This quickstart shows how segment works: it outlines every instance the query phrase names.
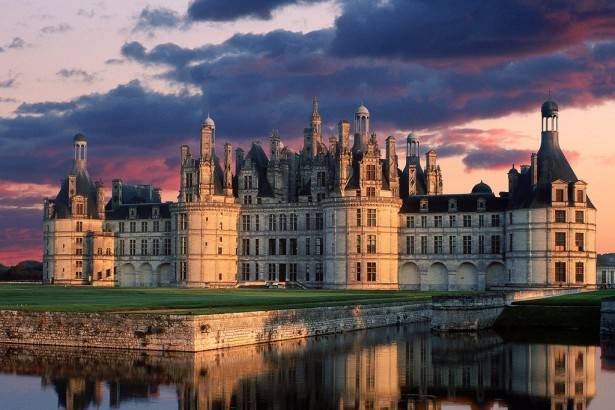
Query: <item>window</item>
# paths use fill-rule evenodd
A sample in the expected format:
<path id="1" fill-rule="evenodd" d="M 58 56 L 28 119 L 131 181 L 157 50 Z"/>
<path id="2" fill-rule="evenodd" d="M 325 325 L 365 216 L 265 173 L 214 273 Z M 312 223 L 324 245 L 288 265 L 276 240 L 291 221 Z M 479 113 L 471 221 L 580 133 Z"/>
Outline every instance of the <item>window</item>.
<path id="1" fill-rule="evenodd" d="M 170 232 L 171 230 L 171 221 L 165 221 L 165 232 Z"/>
<path id="2" fill-rule="evenodd" d="M 500 215 L 496 214 L 492 214 L 494 215 L 491 215 L 491 226 L 494 227 L 499 227 L 500 225 Z"/>
<path id="3" fill-rule="evenodd" d="M 158 221 L 154 221 L 153 224 L 153 232 L 159 232 L 160 224 L 160 222 Z"/>
<path id="4" fill-rule="evenodd" d="M 584 195 L 583 190 L 577 190 L 576 193 L 576 202 L 580 202 L 580 203 L 584 202 Z"/>
<path id="5" fill-rule="evenodd" d="M 246 190 L 251 189 L 253 189 L 253 180 L 252 175 L 245 175 L 243 179 L 244 184 L 243 188 Z"/>
<path id="6" fill-rule="evenodd" d="M 479 235 L 478 249 L 478 253 L 480 254 L 484 254 L 485 252 L 485 240 L 484 235 Z"/>
<path id="7" fill-rule="evenodd" d="M 471 227 L 472 225 L 472 216 L 470 215 L 463 215 L 463 227 Z"/>
<path id="8" fill-rule="evenodd" d="M 316 238 L 316 244 L 315 242 L 316 250 L 316 254 L 318 255 L 322 255 L 323 253 L 323 242 L 322 238 Z"/>
<path id="9" fill-rule="evenodd" d="M 374 187 L 367 187 L 367 196 L 370 197 L 375 197 L 376 195 L 376 188 Z"/>
<path id="10" fill-rule="evenodd" d="M 361 262 L 356 262 L 356 279 L 357 281 L 361 281 Z"/>
<path id="11" fill-rule="evenodd" d="M 434 227 L 442 227 L 442 220 L 443 222 L 442 216 L 434 216 Z"/>
<path id="12" fill-rule="evenodd" d="M 123 239 L 119 241 L 119 255 L 123 256 L 125 252 L 125 242 Z"/>
<path id="13" fill-rule="evenodd" d="M 449 226 L 452 227 L 456 227 L 456 215 L 449 215 Z"/>
<path id="14" fill-rule="evenodd" d="M 501 249 L 501 246 L 500 235 L 492 235 L 491 238 L 491 253 L 494 254 L 499 254 Z"/>
<path id="15" fill-rule="evenodd" d="M 305 279 L 306 281 L 310 281 L 310 268 L 309 264 L 306 264 L 305 267 Z"/>
<path id="16" fill-rule="evenodd" d="M 584 223 L 584 212 L 582 211 L 576 211 L 575 214 L 575 222 L 578 223 Z"/>
<path id="17" fill-rule="evenodd" d="M 152 244 L 152 255 L 157 256 L 160 254 L 160 243 L 159 239 L 153 239 Z"/>
<path id="18" fill-rule="evenodd" d="M 421 227 L 423 227 L 423 228 L 427 227 L 427 216 L 421 216 Z"/>
<path id="19" fill-rule="evenodd" d="M 366 170 L 367 168 L 367 180 L 371 181 L 375 181 L 376 179 L 376 166 L 374 165 L 367 165 Z"/>
<path id="20" fill-rule="evenodd" d="M 310 215 L 308 212 L 305 216 L 305 228 L 306 230 L 310 230 L 311 228 L 311 220 Z"/>
<path id="21" fill-rule="evenodd" d="M 326 184 L 326 174 L 324 171 L 320 171 L 318 172 L 317 173 L 317 186 L 325 186 Z"/>
<path id="22" fill-rule="evenodd" d="M 457 241 L 456 236 L 449 236 L 449 253 L 452 254 L 456 254 L 457 252 Z"/>
<path id="23" fill-rule="evenodd" d="M 565 223 L 566 221 L 566 211 L 564 210 L 555 210 L 555 222 L 558 223 Z"/>
<path id="24" fill-rule="evenodd" d="M 242 239 L 242 255 L 246 256 L 249 255 L 250 255 L 250 240 L 246 238 Z"/>
<path id="25" fill-rule="evenodd" d="M 130 222 L 130 232 L 132 233 L 136 232 L 136 222 Z"/>
<path id="26" fill-rule="evenodd" d="M 558 282 L 566 282 L 566 263 L 564 262 L 555 262 L 555 281 Z"/>
<path id="27" fill-rule="evenodd" d="M 509 214 L 509 224 L 513 224 L 513 214 L 511 211 Z"/>
<path id="28" fill-rule="evenodd" d="M 125 233 L 125 224 L 124 222 L 120 222 L 119 225 L 119 232 L 123 233 L 124 231 Z"/>
<path id="29" fill-rule="evenodd" d="M 368 209 L 367 212 L 367 226 L 370 227 L 375 227 L 376 225 L 376 209 Z"/>
<path id="30" fill-rule="evenodd" d="M 297 214 L 293 213 L 291 213 L 289 219 L 289 229 L 292 231 L 296 231 L 297 229 Z"/>
<path id="31" fill-rule="evenodd" d="M 218 255 L 222 255 L 223 253 L 223 249 L 222 247 L 218 247 L 217 252 L 218 250 Z"/>
<path id="32" fill-rule="evenodd" d="M 316 213 L 316 230 L 322 230 L 324 226 L 323 213 Z"/>
<path id="33" fill-rule="evenodd" d="M 255 254 L 256 256 L 260 255 L 260 240 L 261 239 L 257 238 L 255 240 Z"/>
<path id="34" fill-rule="evenodd" d="M 442 254 L 443 252 L 443 237 L 438 235 L 434 236 L 434 253 L 437 254 Z"/>
<path id="35" fill-rule="evenodd" d="M 276 216 L 272 214 L 271 214 L 269 215 L 268 216 L 268 227 L 269 231 L 276 231 L 277 227 L 277 223 Z"/>
<path id="36" fill-rule="evenodd" d="M 584 263 L 582 262 L 576 262 L 575 265 L 575 281 L 578 283 L 583 283 L 584 281 Z"/>
<path id="37" fill-rule="evenodd" d="M 269 238 L 268 243 L 268 254 L 271 255 L 276 255 L 276 239 L 274 238 Z"/>
<path id="38" fill-rule="evenodd" d="M 147 232 L 148 230 L 148 225 L 146 221 L 143 221 L 141 224 L 141 232 Z"/>
<path id="39" fill-rule="evenodd" d="M 188 228 L 188 221 L 187 214 L 182 214 L 184 213 L 180 214 L 180 229 L 183 230 L 187 230 Z"/>
<path id="40" fill-rule="evenodd" d="M 259 215 L 255 215 L 255 231 L 259 231 L 260 229 L 260 217 Z"/>
<path id="41" fill-rule="evenodd" d="M 471 254 L 472 252 L 472 237 L 468 235 L 464 235 L 463 238 L 463 254 Z"/>
<path id="42" fill-rule="evenodd" d="M 508 244 L 509 252 L 512 252 L 513 250 L 513 245 L 514 241 L 513 240 L 514 238 L 512 233 L 510 233 L 509 236 L 509 240 Z"/>
<path id="43" fill-rule="evenodd" d="M 279 243 L 278 254 L 281 255 L 286 255 L 287 249 L 287 240 L 285 239 L 279 239 Z"/>
<path id="44" fill-rule="evenodd" d="M 566 233 L 564 232 L 555 232 L 555 251 L 565 251 L 566 249 Z"/>
<path id="45" fill-rule="evenodd" d="M 479 227 L 483 227 L 485 226 L 484 219 L 484 215 L 479 215 Z"/>
<path id="46" fill-rule="evenodd" d="M 77 221 L 76 224 L 76 231 L 78 232 L 82 232 L 83 230 L 83 222 L 79 221 Z"/>
<path id="47" fill-rule="evenodd" d="M 584 233 L 580 232 L 576 232 L 578 233 L 575 233 L 575 245 L 578 251 L 584 251 Z"/>
<path id="48" fill-rule="evenodd" d="M 409 228 L 414 228 L 415 226 L 415 221 L 414 216 L 407 216 L 406 219 L 406 227 Z"/>
<path id="49" fill-rule="evenodd" d="M 367 280 L 371 282 L 375 282 L 376 280 L 376 262 L 367 262 Z"/>
<path id="50" fill-rule="evenodd" d="M 357 210 L 356 208 L 356 226 L 358 227 L 362 226 L 362 211 L 359 207 Z"/>
<path id="51" fill-rule="evenodd" d="M 279 218 L 279 226 L 281 231 L 286 231 L 288 227 L 287 224 L 287 217 L 285 214 L 281 214 Z"/>
<path id="52" fill-rule="evenodd" d="M 171 239 L 169 238 L 165 238 L 164 241 L 164 255 L 171 255 Z"/>
<path id="53" fill-rule="evenodd" d="M 356 240 L 356 251 L 357 253 L 361 253 L 362 251 L 362 239 L 361 235 L 357 235 Z"/>
<path id="54" fill-rule="evenodd" d="M 322 263 L 317 263 L 316 265 L 315 276 L 315 280 L 318 281 L 323 281 L 324 279 L 323 268 Z"/>
<path id="55" fill-rule="evenodd" d="M 297 244 L 297 239 L 295 238 L 290 238 L 289 243 L 289 250 L 290 255 L 295 255 L 299 254 L 297 252 L 298 247 Z"/>
<path id="56" fill-rule="evenodd" d="M 556 189 L 556 202 L 563 202 L 564 200 L 564 190 L 562 189 Z"/>
<path id="57" fill-rule="evenodd" d="M 186 255 L 187 253 L 187 238 L 185 237 L 180 237 L 180 254 L 182 255 Z"/>
<path id="58" fill-rule="evenodd" d="M 241 268 L 241 272 L 242 280 L 245 281 L 249 281 L 250 267 L 249 263 L 242 263 Z"/>
<path id="59" fill-rule="evenodd" d="M 259 280 L 260 278 L 260 273 L 259 264 L 257 263 L 254 264 L 255 270 L 255 280 Z"/>
<path id="60" fill-rule="evenodd" d="M 243 200 L 244 205 L 251 205 L 252 203 L 252 196 L 250 195 L 244 195 Z"/>
<path id="61" fill-rule="evenodd" d="M 411 255 L 415 253 L 415 245 L 414 236 L 406 236 L 406 254 Z"/>
<path id="62" fill-rule="evenodd" d="M 374 235 L 368 235 L 367 252 L 369 254 L 375 254 L 376 252 L 376 236 Z"/>
<path id="63" fill-rule="evenodd" d="M 421 236 L 421 252 L 422 254 L 426 254 L 427 252 L 427 236 Z"/>
<path id="64" fill-rule="evenodd" d="M 276 269 L 276 265 L 272 263 L 269 263 L 268 266 L 268 280 L 272 281 L 275 280 Z"/>
<path id="65" fill-rule="evenodd" d="M 246 232 L 251 230 L 251 216 L 249 215 L 242 215 L 242 230 Z"/>
<path id="66" fill-rule="evenodd" d="M 289 271 L 290 281 L 297 281 L 297 264 L 295 263 L 290 263 L 289 266 Z"/>
<path id="67" fill-rule="evenodd" d="M 311 247 L 310 238 L 306 238 L 305 241 L 305 255 L 308 256 L 311 254 Z"/>
<path id="68" fill-rule="evenodd" d="M 134 256 L 136 253 L 136 240 L 133 239 L 129 241 L 129 254 L 130 256 Z"/>

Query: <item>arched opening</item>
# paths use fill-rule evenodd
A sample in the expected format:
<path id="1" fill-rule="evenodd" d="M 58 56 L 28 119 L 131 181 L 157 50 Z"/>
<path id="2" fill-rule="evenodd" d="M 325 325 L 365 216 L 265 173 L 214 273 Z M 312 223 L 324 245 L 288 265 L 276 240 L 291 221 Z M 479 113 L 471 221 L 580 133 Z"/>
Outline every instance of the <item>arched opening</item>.
<path id="1" fill-rule="evenodd" d="M 456 279 L 457 290 L 478 290 L 478 271 L 475 265 L 468 263 L 463 263 L 457 268 Z"/>
<path id="2" fill-rule="evenodd" d="M 502 286 L 507 283 L 508 277 L 505 267 L 502 263 L 498 262 L 493 262 L 487 267 L 486 272 L 486 276 L 485 281 L 487 287 L 494 286 Z"/>
<path id="3" fill-rule="evenodd" d="M 448 270 L 444 264 L 438 262 L 431 265 L 428 270 L 429 288 L 431 290 L 448 290 Z"/>
<path id="4" fill-rule="evenodd" d="M 411 290 L 420 289 L 420 275 L 418 267 L 415 263 L 407 262 L 401 268 L 399 272 L 399 276 L 398 281 L 400 289 L 404 289 Z"/>
<path id="5" fill-rule="evenodd" d="M 162 286 L 170 285 L 173 282 L 171 266 L 169 263 L 164 263 L 160 265 L 159 265 L 157 269 L 157 273 L 158 281 L 157 285 Z"/>
<path id="6" fill-rule="evenodd" d="M 127 263 L 120 266 L 120 286 L 125 287 L 132 287 L 136 286 L 135 270 L 134 265 L 130 263 Z"/>
<path id="7" fill-rule="evenodd" d="M 140 265 L 138 274 L 136 276 L 136 286 L 151 286 L 153 277 L 152 271 L 152 267 L 150 263 L 144 263 Z"/>

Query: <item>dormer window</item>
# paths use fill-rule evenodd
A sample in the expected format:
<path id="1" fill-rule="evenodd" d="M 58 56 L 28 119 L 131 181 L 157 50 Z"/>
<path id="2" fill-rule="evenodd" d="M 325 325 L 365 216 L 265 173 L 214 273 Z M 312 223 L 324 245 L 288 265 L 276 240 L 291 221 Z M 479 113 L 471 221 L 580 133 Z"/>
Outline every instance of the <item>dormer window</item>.
<path id="1" fill-rule="evenodd" d="M 135 219 L 137 215 L 136 208 L 132 207 L 130 208 L 129 209 L 129 218 L 131 219 Z"/>
<path id="2" fill-rule="evenodd" d="M 453 212 L 457 210 L 457 201 L 454 199 L 450 199 L 448 205 L 448 207 L 449 211 Z"/>
<path id="3" fill-rule="evenodd" d="M 160 212 L 158 207 L 153 207 L 152 210 L 152 218 L 156 219 L 159 218 Z"/>
<path id="4" fill-rule="evenodd" d="M 585 202 L 585 198 L 583 190 L 579 189 L 577 189 L 576 192 L 576 202 L 581 203 Z"/>
<path id="5" fill-rule="evenodd" d="M 426 199 L 421 199 L 420 204 L 420 211 L 423 212 L 428 212 L 429 208 L 428 207 L 428 200 Z"/>
<path id="6" fill-rule="evenodd" d="M 484 211 L 486 208 L 486 202 L 484 198 L 479 198 L 477 202 L 477 207 L 478 211 Z"/>
<path id="7" fill-rule="evenodd" d="M 563 202 L 564 200 L 564 190 L 562 189 L 556 189 L 556 202 Z"/>

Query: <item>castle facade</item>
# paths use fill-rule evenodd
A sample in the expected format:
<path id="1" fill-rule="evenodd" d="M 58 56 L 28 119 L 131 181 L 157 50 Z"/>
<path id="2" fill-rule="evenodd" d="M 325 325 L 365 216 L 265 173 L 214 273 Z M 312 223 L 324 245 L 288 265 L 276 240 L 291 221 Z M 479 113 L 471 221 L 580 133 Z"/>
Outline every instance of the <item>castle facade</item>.
<path id="1" fill-rule="evenodd" d="M 388 136 L 382 149 L 370 127 L 370 112 L 363 104 L 355 112 L 353 124 L 345 120 L 338 122 L 338 135 L 324 140 L 318 103 L 315 99 L 301 150 L 296 152 L 284 145 L 276 129 L 272 132 L 267 148 L 254 142 L 247 152 L 224 143 L 222 162 L 216 155 L 216 125 L 209 116 L 202 124 L 199 151 L 194 154 L 186 144 L 180 148 L 180 184 L 177 202 L 161 202 L 160 191 L 148 185 L 132 185 L 113 179 L 111 200 L 105 201 L 103 183 L 93 182 L 87 171 L 87 139 L 79 133 L 73 140 L 74 165 L 55 199 L 44 200 L 44 281 L 48 283 L 102 286 L 149 286 L 226 287 L 287 281 L 302 287 L 357 289 L 479 290 L 502 286 L 595 286 L 596 271 L 596 210 L 587 194 L 587 184 L 576 176 L 558 143 L 558 105 L 549 100 L 541 108 L 542 125 L 540 149 L 530 157 L 530 163 L 508 171 L 508 191 L 496 194 L 482 181 L 465 194 L 444 194 L 442 173 L 434 149 L 427 152 L 422 162 L 420 140 L 412 132 L 405 140 L 406 165 L 399 169 L 396 137 Z"/>

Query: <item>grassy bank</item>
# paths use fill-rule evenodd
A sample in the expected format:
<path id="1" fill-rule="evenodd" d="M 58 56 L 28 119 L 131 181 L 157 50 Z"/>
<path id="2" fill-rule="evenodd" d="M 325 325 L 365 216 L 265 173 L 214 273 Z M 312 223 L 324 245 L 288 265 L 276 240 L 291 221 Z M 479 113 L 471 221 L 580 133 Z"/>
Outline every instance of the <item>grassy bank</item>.
<path id="1" fill-rule="evenodd" d="M 166 288 L 111 288 L 65 287 L 34 285 L 0 285 L 0 309 L 36 311 L 89 312 L 145 311 L 153 311 L 177 313 L 203 314 L 301 308 L 355 304 L 370 304 L 429 300 L 431 296 L 445 294 L 446 292 L 390 291 L 361 291 L 262 289 L 188 289 Z"/>
<path id="2" fill-rule="evenodd" d="M 496 323 L 496 327 L 504 329 L 534 328 L 539 329 L 554 329 L 583 330 L 598 333 L 600 325 L 600 304 L 602 299 L 615 296 L 615 290 L 601 290 L 597 291 L 581 293 L 534 300 L 522 301 L 506 308 Z"/>

